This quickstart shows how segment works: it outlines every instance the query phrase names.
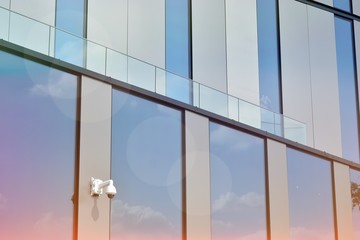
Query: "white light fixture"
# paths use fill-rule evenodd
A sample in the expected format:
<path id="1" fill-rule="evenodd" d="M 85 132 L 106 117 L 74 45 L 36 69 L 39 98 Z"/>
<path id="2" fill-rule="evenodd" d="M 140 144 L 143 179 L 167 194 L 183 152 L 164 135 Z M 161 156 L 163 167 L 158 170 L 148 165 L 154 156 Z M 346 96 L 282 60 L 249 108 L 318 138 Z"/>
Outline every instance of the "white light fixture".
<path id="1" fill-rule="evenodd" d="M 117 192 L 115 187 L 113 184 L 113 180 L 102 181 L 102 180 L 91 177 L 90 183 L 91 193 L 90 191 L 91 196 L 95 197 L 99 197 L 100 195 L 104 193 L 111 199 L 115 196 Z"/>

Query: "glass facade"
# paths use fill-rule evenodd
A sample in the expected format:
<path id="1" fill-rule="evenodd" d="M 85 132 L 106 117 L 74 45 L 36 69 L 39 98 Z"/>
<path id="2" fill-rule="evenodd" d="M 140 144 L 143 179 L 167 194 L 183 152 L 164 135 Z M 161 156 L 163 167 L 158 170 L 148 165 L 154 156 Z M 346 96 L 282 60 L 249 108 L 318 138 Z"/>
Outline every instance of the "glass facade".
<path id="1" fill-rule="evenodd" d="M 358 108 L 356 92 L 357 87 L 356 86 L 355 63 L 354 49 L 352 25 L 352 21 L 339 17 L 335 17 L 336 48 L 338 72 L 338 80 L 340 104 L 341 134 L 342 132 L 342 149 L 344 158 L 355 162 L 359 162 L 359 150 L 358 115 Z"/>
<path id="2" fill-rule="evenodd" d="M 120 91 L 113 90 L 112 141 L 112 155 L 111 170 L 114 183 L 118 191 L 117 198 L 112 200 L 111 215 L 111 239 L 144 240 L 151 240 L 155 239 L 166 240 L 182 239 L 182 116 L 181 112 L 170 108 Z"/>
<path id="3" fill-rule="evenodd" d="M 191 50 L 190 41 L 191 43 L 190 34 L 190 0 L 166 0 L 166 17 L 165 21 L 166 29 L 166 70 L 170 72 L 166 72 L 166 95 L 183 102 L 190 103 L 190 82 L 186 79 L 191 78 Z"/>
<path id="4" fill-rule="evenodd" d="M 262 107 L 277 113 L 281 113 L 280 74 L 279 45 L 278 32 L 279 32 L 277 20 L 278 12 L 277 8 L 278 0 L 257 0 L 257 10 L 258 32 L 259 69 L 260 91 L 260 103 Z"/>
<path id="5" fill-rule="evenodd" d="M 331 170 L 331 163 L 311 155 L 288 148 L 287 152 L 288 164 L 288 177 L 289 199 L 290 231 L 292 240 L 335 240 L 334 229 L 334 219 Z"/>
<path id="6" fill-rule="evenodd" d="M 211 181 L 212 229 L 212 240 L 257 239 L 255 240 L 267 239 L 266 224 L 265 190 L 264 147 L 264 140 L 215 123 L 210 123 L 210 159 Z"/>
<path id="7" fill-rule="evenodd" d="M 77 81 L 77 76 L 54 69 L 4 52 L 0 52 L 0 202 L 0 230 L 2 239 L 13 240 L 24 239 L 35 240 L 61 240 L 72 239 L 73 233 L 73 206 L 72 199 L 74 191 L 75 144 Z"/>
<path id="8" fill-rule="evenodd" d="M 356 170 L 350 169 L 351 190 L 352 203 L 353 223 L 353 230 L 354 234 L 353 239 L 360 239 L 360 172 Z"/>
<path id="9" fill-rule="evenodd" d="M 357 16 L 350 14 L 352 1 L 334 0 L 334 8 L 310 1 L 297 1 L 257 0 L 251 4 L 238 2 L 232 6 L 251 10 L 251 20 L 257 18 L 257 23 L 246 25 L 245 18 L 229 15 L 229 1 L 221 4 L 198 0 L 192 12 L 191 0 L 166 0 L 150 6 L 151 13 L 158 13 L 156 20 L 144 15 L 143 0 L 122 1 L 113 8 L 115 14 L 121 9 L 122 22 L 114 13 L 114 21 L 120 29 L 113 29 L 115 34 L 102 34 L 106 47 L 84 39 L 87 29 L 94 31 L 91 26 L 87 27 L 87 1 L 56 0 L 45 3 L 54 11 L 43 18 L 40 0 L 30 0 L 37 9 L 30 14 L 17 14 L 14 2 L 19 5 L 22 0 L 0 1 L 10 7 L 0 8 L 1 42 L 0 63 L 0 239 L 12 240 L 25 239 L 83 239 L 94 228 L 100 239 L 152 240 L 201 239 L 196 234 L 211 235 L 211 240 L 257 240 L 274 239 L 272 228 L 282 216 L 282 212 L 275 213 L 266 206 L 273 207 L 266 197 L 280 189 L 267 174 L 267 153 L 272 146 L 265 143 L 270 139 L 287 148 L 288 191 L 291 240 L 316 240 L 343 239 L 340 222 L 346 217 L 333 192 L 334 187 L 347 170 L 341 166 L 335 182 L 332 178 L 332 160 L 345 166 L 360 169 L 359 130 L 359 104 L 355 48 L 357 37 L 353 30 Z M 311 75 L 320 71 L 324 64 L 312 64 L 313 56 L 322 56 L 319 51 L 312 52 L 313 46 L 318 46 L 323 39 L 311 36 L 322 26 L 312 26 L 315 14 L 307 12 L 310 8 L 319 9 L 332 18 L 335 13 L 334 22 L 318 19 L 328 29 L 335 29 L 338 82 L 339 96 L 340 116 L 328 116 L 341 119 L 342 156 L 335 157 L 324 153 L 328 161 L 321 158 L 319 150 L 328 152 L 332 142 L 322 128 L 316 128 L 327 120 L 317 109 L 319 97 L 305 101 L 300 91 L 311 93 L 314 82 Z M 253 64 L 256 87 L 244 86 L 232 96 L 227 94 L 233 90 L 228 88 L 229 63 L 239 66 L 238 59 L 229 57 L 230 50 L 245 49 L 250 46 L 258 50 L 252 52 L 259 61 Z M 88 174 L 96 164 L 101 172 L 110 173 L 118 192 L 114 200 L 91 198 L 84 172 Z M 191 145 L 207 167 L 194 170 L 196 177 L 204 173 L 205 184 L 186 189 L 186 157 L 195 154 L 188 149 L 194 133 L 198 146 Z M 350 170 L 354 239 L 360 239 L 360 170 Z M 106 157 L 111 152 L 111 158 L 95 160 L 83 158 L 77 163 L 77 156 L 90 151 L 81 144 L 100 132 L 110 142 L 110 128 L 112 144 L 96 141 Z M 140 30 L 145 32 L 138 35 L 154 37 L 156 48 L 147 48 L 146 39 L 137 38 L 135 45 L 142 46 L 137 59 L 108 48 L 115 45 L 125 53 L 137 53 L 134 46 L 128 47 L 129 39 L 135 39 Z M 211 204 L 211 214 L 201 215 L 202 227 L 197 226 L 197 213 L 189 203 L 198 196 L 205 197 L 204 206 Z M 192 81 L 192 35 L 194 31 L 198 37 L 194 50 L 204 61 L 193 68 L 200 73 L 196 83 Z M 214 51 L 217 58 L 216 66 L 224 70 L 224 75 L 212 80 L 209 74 L 213 61 L 206 61 L 208 52 Z M 239 26 L 248 28 L 238 36 L 228 34 L 230 29 Z M 102 14 L 97 7 L 91 9 L 95 26 Z M 239 37 L 241 43 L 232 48 L 228 46 L 233 37 Z M 204 33 L 219 40 L 205 45 Z M 211 123 L 200 131 L 196 131 L 198 121 Z M 57 58 L 85 68 L 80 70 L 55 59 Z M 281 115 L 283 102 L 291 119 Z M 79 195 L 79 206 L 72 203 L 74 195 Z M 242 99 L 258 102 L 259 95 L 261 108 Z M 116 44 L 113 38 L 126 39 L 122 44 Z M 184 117 L 184 110 L 192 113 L 195 117 Z M 195 131 L 184 131 L 188 122 Z M 109 111 L 95 111 L 94 104 Z M 340 200 L 348 200 L 350 212 L 350 198 L 342 195 Z M 47 62 L 48 67 L 29 59 Z M 155 60 L 160 67 L 145 62 Z M 92 121 L 95 114 L 106 115 Z M 256 31 L 258 45 L 252 40 Z M 284 162 L 270 162 L 285 167 Z M 205 86 L 210 81 L 216 88 Z M 110 101 L 113 114 L 109 117 Z M 337 157 L 352 160 L 352 164 Z M 314 150 L 319 156 L 309 155 Z M 80 164 L 93 161 L 94 165 Z M 328 148 L 315 150 L 314 146 Z M 59 68 L 49 67 L 52 62 Z M 39 21 L 51 22 L 47 26 Z M 58 69 L 68 69 L 71 74 Z M 231 127 L 244 129 L 245 133 Z M 200 14 L 207 10 L 212 14 Z M 325 79 L 323 89 L 328 87 Z M 79 94 L 85 98 L 77 100 Z M 169 107 L 177 104 L 177 109 Z M 283 138 L 297 140 L 292 142 Z"/>
<path id="10" fill-rule="evenodd" d="M 84 50 L 85 42 L 80 38 L 85 37 L 85 4 L 84 0 L 79 0 L 75 1 L 69 0 L 56 0 L 56 27 L 61 30 L 56 30 L 55 51 L 55 57 L 79 66 L 83 66 Z"/>
<path id="11" fill-rule="evenodd" d="M 351 0 L 333 0 L 333 3 L 334 7 L 335 7 L 348 12 L 351 12 L 351 2 L 352 4 Z"/>
<path id="12" fill-rule="evenodd" d="M 191 69 L 190 42 L 190 32 L 189 28 L 190 12 L 189 0 L 166 0 L 166 69 L 169 71 L 184 77 L 190 78 L 191 74 Z"/>

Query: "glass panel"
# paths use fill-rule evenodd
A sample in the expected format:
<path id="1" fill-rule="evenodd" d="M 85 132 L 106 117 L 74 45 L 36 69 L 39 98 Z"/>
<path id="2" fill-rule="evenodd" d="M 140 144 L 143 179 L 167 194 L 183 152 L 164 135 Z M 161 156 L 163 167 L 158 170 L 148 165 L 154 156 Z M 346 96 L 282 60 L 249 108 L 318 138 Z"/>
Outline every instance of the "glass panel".
<path id="1" fill-rule="evenodd" d="M 252 126 L 259 129 L 261 128 L 261 115 L 260 117 L 261 112 L 259 106 L 240 100 L 239 101 L 239 122 Z"/>
<path id="2" fill-rule="evenodd" d="M 166 71 L 162 69 L 156 68 L 156 93 L 160 94 L 164 96 L 166 96 Z"/>
<path id="3" fill-rule="evenodd" d="M 227 117 L 227 110 L 228 106 L 227 101 L 227 95 L 224 93 L 211 88 L 207 87 L 203 85 L 199 85 L 200 89 L 200 108 L 204 109 L 211 112 Z"/>
<path id="4" fill-rule="evenodd" d="M 291 240 L 334 240 L 334 223 L 333 200 L 332 190 L 331 167 L 331 163 L 322 159 L 291 149 L 287 149 L 288 167 L 289 204 Z"/>
<path id="5" fill-rule="evenodd" d="M 284 137 L 284 124 L 283 115 L 275 113 L 275 133 L 276 135 Z M 306 142 L 306 126 L 303 124 L 298 124 L 304 129 L 301 132 L 301 139 L 302 139 L 301 143 L 305 144 Z"/>
<path id="6" fill-rule="evenodd" d="M 78 36 L 83 37 L 84 35 L 84 31 L 85 27 L 84 23 L 85 17 L 84 18 L 85 9 L 85 5 L 84 0 L 56 0 L 56 27 L 58 28 L 74 34 Z"/>
<path id="7" fill-rule="evenodd" d="M 120 53 L 107 48 L 106 57 L 106 75 L 118 80 L 125 82 L 127 82 L 127 67 L 128 69 L 127 59 L 128 59 L 126 55 Z"/>
<path id="8" fill-rule="evenodd" d="M 72 239 L 73 231 L 73 205 L 71 200 L 73 195 L 74 187 L 76 107 L 77 87 L 77 76 L 56 70 L 4 52 L 0 52 L 0 202 L 0 225 L 1 239 L 12 240 L 26 239 L 47 240 L 51 239 L 58 240 Z"/>
<path id="9" fill-rule="evenodd" d="M 228 96 L 229 109 L 228 110 L 229 114 L 229 118 L 234 120 L 239 121 L 239 100 L 236 98 L 232 96 Z"/>
<path id="10" fill-rule="evenodd" d="M 270 133 L 275 134 L 275 113 L 265 109 L 261 109 L 261 129 Z"/>
<path id="11" fill-rule="evenodd" d="M 166 96 L 167 96 L 171 98 L 188 104 L 190 103 L 190 86 L 191 82 L 187 79 L 171 73 L 167 71 L 166 76 Z"/>
<path id="12" fill-rule="evenodd" d="M 166 0 L 166 69 L 177 74 L 187 78 L 191 77 L 190 76 L 190 51 L 189 22 L 190 17 L 189 10 L 189 0 Z"/>
<path id="13" fill-rule="evenodd" d="M 2 8 L 0 8 L 0 21 L 1 25 L 0 32 L 0 39 L 9 40 L 8 36 L 9 30 L 9 11 L 6 10 Z"/>
<path id="14" fill-rule="evenodd" d="M 351 186 L 352 205 L 353 221 L 353 230 L 354 234 L 353 239 L 360 239 L 360 172 L 352 169 L 350 170 Z"/>
<path id="15" fill-rule="evenodd" d="M 333 1 L 334 7 L 335 7 L 343 10 L 349 12 L 351 12 L 351 1 L 349 0 L 335 0 Z"/>
<path id="16" fill-rule="evenodd" d="M 263 240 L 267 239 L 266 226 L 265 190 L 264 147 L 264 140 L 214 123 L 210 123 L 210 153 L 211 187 L 212 223 L 212 240 L 231 240 L 246 239 Z"/>
<path id="17" fill-rule="evenodd" d="M 68 33 L 64 32 L 60 30 L 56 30 L 55 54 L 55 58 L 57 58 L 75 65 L 82 67 L 84 67 L 84 51 L 85 41 L 87 41 L 83 39 Z"/>
<path id="18" fill-rule="evenodd" d="M 342 145 L 343 157 L 355 162 L 359 162 L 359 145 L 358 122 L 356 87 L 355 64 L 353 37 L 352 26 L 352 22 L 343 18 L 335 17 L 336 48 L 337 56 L 338 75 L 340 106 L 341 132 L 342 134 Z"/>
<path id="19" fill-rule="evenodd" d="M 128 58 L 128 81 L 129 83 L 144 89 L 155 92 L 155 67 L 153 66 L 138 60 L 132 58 Z"/>
<path id="20" fill-rule="evenodd" d="M 196 82 L 193 82 L 193 87 L 192 91 L 193 97 L 193 106 L 198 107 L 200 107 L 200 84 Z"/>
<path id="21" fill-rule="evenodd" d="M 277 14 L 277 0 L 257 0 L 258 33 L 259 59 L 259 69 L 260 91 L 260 99 L 261 107 L 265 108 L 277 113 L 280 113 L 281 109 L 280 89 L 279 56 L 278 35 Z"/>
<path id="22" fill-rule="evenodd" d="M 55 57 L 55 45 L 56 39 L 55 41 L 56 35 L 56 29 L 54 27 L 50 27 L 50 31 L 49 46 L 49 50 L 48 55 L 52 57 Z"/>
<path id="23" fill-rule="evenodd" d="M 69 62 L 78 66 L 85 67 L 83 58 L 84 60 L 85 41 L 81 39 L 84 35 L 85 23 L 84 25 L 85 17 L 84 18 L 85 10 L 85 5 L 84 0 L 79 0 L 75 1 L 71 0 L 56 0 L 56 27 L 61 30 L 56 30 L 56 42 L 55 47 L 56 57 L 62 60 Z M 90 60 L 90 69 L 93 70 L 94 64 Z M 90 48 L 91 51 L 95 49 Z M 92 51 L 91 54 L 95 54 Z"/>
<path id="24" fill-rule="evenodd" d="M 86 43 L 87 47 L 87 51 L 86 68 L 101 74 L 105 74 L 106 54 L 106 48 L 93 42 L 87 41 Z"/>
<path id="25" fill-rule="evenodd" d="M 11 12 L 10 29 L 10 34 L 9 38 L 10 42 L 17 44 L 30 49 L 44 54 L 48 54 L 49 50 L 49 41 L 50 27 L 46 25 L 28 18 L 22 16 Z"/>
<path id="26" fill-rule="evenodd" d="M 182 118 L 181 112 L 119 91 L 113 90 L 112 142 L 112 177 L 117 187 L 118 191 L 116 198 L 112 200 L 111 212 L 111 240 L 151 240 L 155 239 L 164 240 L 182 240 L 182 234 L 182 160 Z"/>
<path id="27" fill-rule="evenodd" d="M 284 130 L 284 137 L 288 139 L 299 143 L 306 144 L 306 129 L 305 125 L 294 120 L 284 116 L 283 118 Z"/>

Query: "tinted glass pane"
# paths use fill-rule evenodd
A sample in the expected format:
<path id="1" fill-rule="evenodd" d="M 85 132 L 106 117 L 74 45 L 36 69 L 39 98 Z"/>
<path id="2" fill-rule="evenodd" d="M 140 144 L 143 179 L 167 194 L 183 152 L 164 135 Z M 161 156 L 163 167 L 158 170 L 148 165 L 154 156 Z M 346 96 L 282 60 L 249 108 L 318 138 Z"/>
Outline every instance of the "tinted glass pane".
<path id="1" fill-rule="evenodd" d="M 290 149 L 287 150 L 288 167 L 289 202 L 291 240 L 334 240 L 334 219 L 332 195 L 331 166 L 329 162 L 301 152 Z"/>
<path id="2" fill-rule="evenodd" d="M 182 224 L 181 177 L 182 147 L 181 112 L 119 91 L 113 91 L 112 147 L 112 176 L 118 190 L 116 198 L 112 200 L 111 231 L 111 239 L 144 240 L 169 240 L 182 239 Z"/>
<path id="3" fill-rule="evenodd" d="M 358 128 L 357 105 L 355 77 L 355 70 L 354 68 L 355 64 L 353 48 L 352 31 L 352 22 L 335 16 L 336 47 L 337 53 L 338 79 L 339 87 L 340 109 L 342 140 L 342 145 L 343 157 L 355 162 L 359 162 L 359 143 Z"/>
<path id="4" fill-rule="evenodd" d="M 60 30 L 56 30 L 55 32 L 56 36 L 55 45 L 55 58 L 57 58 L 75 65 L 82 67 L 84 67 L 84 52 L 85 40 L 81 38 L 71 34 L 64 32 Z"/>
<path id="5" fill-rule="evenodd" d="M 166 0 L 166 69 L 172 72 L 180 75 L 184 77 L 190 77 L 190 73 L 189 38 L 189 0 Z"/>
<path id="6" fill-rule="evenodd" d="M 353 239 L 360 239 L 360 172 L 355 170 L 350 170 L 351 186 L 352 205 L 353 221 L 353 228 L 354 234 Z"/>
<path id="7" fill-rule="evenodd" d="M 277 0 L 257 0 L 258 32 L 259 67 L 260 89 L 260 100 L 261 106 L 274 112 L 280 113 L 281 109 L 280 102 L 280 85 L 279 62 L 278 36 L 277 17 Z"/>
<path id="8" fill-rule="evenodd" d="M 333 1 L 334 7 L 350 12 L 351 10 L 351 1 L 349 0 L 335 0 Z"/>
<path id="9" fill-rule="evenodd" d="M 81 37 L 84 37 L 85 21 L 85 5 L 84 0 L 56 0 L 56 27 L 61 30 L 56 30 L 55 41 L 55 57 L 79 66 L 83 67 L 84 50 L 85 42 Z"/>
<path id="10" fill-rule="evenodd" d="M 84 0 L 56 0 L 56 27 L 81 37 L 84 36 L 84 28 L 85 30 L 84 21 L 85 5 Z"/>
<path id="11" fill-rule="evenodd" d="M 228 240 L 243 239 L 266 240 L 266 221 L 265 198 L 264 142 L 263 140 L 230 128 L 213 123 L 210 123 L 210 133 L 211 189 L 212 221 L 212 240 Z"/>
<path id="12" fill-rule="evenodd" d="M 72 239 L 73 207 L 71 200 L 73 194 L 74 176 L 76 100 L 77 77 L 0 51 L 0 200 L 0 225 L 1 239 L 14 240 L 24 239 L 35 240 L 46 240 L 50 239 L 61 240 Z"/>

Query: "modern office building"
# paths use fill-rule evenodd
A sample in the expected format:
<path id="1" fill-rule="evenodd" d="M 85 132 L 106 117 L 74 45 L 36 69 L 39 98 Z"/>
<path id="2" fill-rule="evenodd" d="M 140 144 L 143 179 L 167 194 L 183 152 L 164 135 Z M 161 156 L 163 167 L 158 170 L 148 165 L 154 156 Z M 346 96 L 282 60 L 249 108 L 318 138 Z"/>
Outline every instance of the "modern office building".
<path id="1" fill-rule="evenodd" d="M 360 59 L 360 0 L 71 0 L 0 0 L 0 239 L 9 240 L 212 240 L 360 240 L 360 159 L 359 155 Z M 111 200 L 104 194 L 97 197 L 91 195 L 91 177 L 103 180 L 112 179 L 118 193 Z"/>

